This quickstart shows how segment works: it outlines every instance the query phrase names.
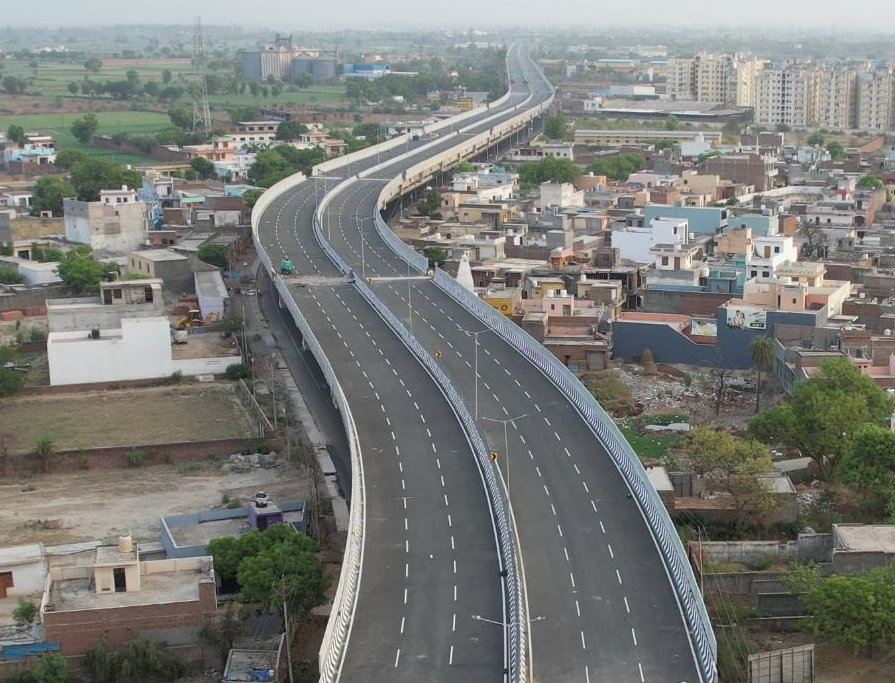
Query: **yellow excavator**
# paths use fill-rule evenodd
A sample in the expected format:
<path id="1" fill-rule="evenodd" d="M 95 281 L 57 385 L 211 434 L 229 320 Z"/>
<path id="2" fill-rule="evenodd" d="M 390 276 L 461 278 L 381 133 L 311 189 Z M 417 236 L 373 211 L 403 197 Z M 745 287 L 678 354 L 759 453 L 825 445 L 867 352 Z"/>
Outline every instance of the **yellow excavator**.
<path id="1" fill-rule="evenodd" d="M 216 312 L 210 312 L 203 320 L 200 310 L 196 309 L 191 309 L 186 316 L 182 317 L 174 323 L 174 328 L 185 329 L 192 327 L 206 326 L 218 320 L 220 315 Z"/>

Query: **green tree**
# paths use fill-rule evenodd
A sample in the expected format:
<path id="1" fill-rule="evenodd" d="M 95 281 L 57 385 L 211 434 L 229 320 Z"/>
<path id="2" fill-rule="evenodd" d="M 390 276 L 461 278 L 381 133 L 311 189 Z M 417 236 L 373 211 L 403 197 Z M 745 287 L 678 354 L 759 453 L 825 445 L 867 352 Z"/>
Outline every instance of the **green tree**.
<path id="1" fill-rule="evenodd" d="M 789 124 L 781 123 L 776 126 L 776 132 L 781 133 L 786 133 L 791 132 L 792 128 L 788 125 Z"/>
<path id="2" fill-rule="evenodd" d="M 68 84 L 67 88 L 72 95 L 77 95 L 77 92 L 78 94 L 80 88 L 79 83 L 76 82 L 72 82 Z"/>
<path id="3" fill-rule="evenodd" d="M 78 199 L 82 201 L 98 201 L 101 189 L 120 188 L 123 184 L 132 189 L 140 187 L 142 183 L 142 177 L 140 171 L 133 169 L 126 169 L 120 165 L 100 157 L 85 156 L 83 160 L 75 163 L 70 169 L 71 181 L 77 192 Z"/>
<path id="4" fill-rule="evenodd" d="M 21 389 L 24 384 L 22 374 L 18 372 L 13 368 L 4 367 L 6 363 L 14 363 L 18 355 L 15 349 L 9 346 L 0 346 L 0 397 L 12 395 Z"/>
<path id="5" fill-rule="evenodd" d="M 825 143 L 825 139 L 824 135 L 819 132 L 815 132 L 807 138 L 807 145 L 822 147 Z"/>
<path id="6" fill-rule="evenodd" d="M 895 568 L 889 566 L 854 575 L 835 575 L 814 584 L 802 598 L 802 604 L 808 615 L 803 624 L 805 630 L 821 639 L 858 648 L 866 648 L 871 657 L 875 646 L 892 644 L 895 640 Z"/>
<path id="7" fill-rule="evenodd" d="M 18 284 L 22 284 L 26 281 L 23 277 L 14 266 L 3 264 L 5 265 L 0 265 L 0 284 L 11 285 Z"/>
<path id="8" fill-rule="evenodd" d="M 202 261 L 221 268 L 225 268 L 228 266 L 227 251 L 227 245 L 218 243 L 209 243 L 201 245 L 197 253 L 198 258 Z"/>
<path id="9" fill-rule="evenodd" d="M 769 337 L 762 335 L 753 339 L 749 346 L 750 357 L 757 370 L 756 404 L 755 413 L 757 414 L 760 410 L 760 400 L 762 388 L 762 372 L 769 367 L 773 359 L 774 353 L 773 342 Z"/>
<path id="10" fill-rule="evenodd" d="M 434 246 L 430 246 L 425 249 L 424 252 L 428 260 L 430 265 L 436 266 L 441 264 L 447 259 L 447 252 L 442 247 Z"/>
<path id="11" fill-rule="evenodd" d="M 859 179 L 857 183 L 857 187 L 863 189 L 876 190 L 882 188 L 884 185 L 883 181 L 879 176 L 872 174 L 866 174 Z"/>
<path id="12" fill-rule="evenodd" d="M 24 145 L 27 139 L 24 128 L 22 126 L 13 124 L 8 127 L 7 132 L 7 139 L 19 145 Z"/>
<path id="13" fill-rule="evenodd" d="M 172 79 L 172 73 L 170 69 L 164 69 L 161 73 L 162 82 L 166 85 L 170 84 Z"/>
<path id="14" fill-rule="evenodd" d="M 893 412 L 893 400 L 868 377 L 864 376 L 856 366 L 845 358 L 826 359 L 817 372 L 808 380 L 797 384 L 789 402 L 764 411 L 750 420 L 749 429 L 753 436 L 765 442 L 781 442 L 788 446 L 799 449 L 814 460 L 825 480 L 833 477 L 844 455 L 848 452 L 855 431 L 866 423 L 882 425 Z"/>
<path id="15" fill-rule="evenodd" d="M 50 211 L 55 216 L 63 216 L 63 199 L 75 197 L 77 192 L 71 183 L 57 176 L 47 175 L 40 178 L 35 184 L 33 192 L 32 213 L 39 216 L 42 211 Z"/>
<path id="16" fill-rule="evenodd" d="M 90 156 L 81 150 L 75 149 L 64 149 L 57 154 L 54 163 L 57 166 L 64 169 L 69 170 L 76 164 L 83 161 L 86 161 Z"/>
<path id="17" fill-rule="evenodd" d="M 471 173 L 475 172 L 475 167 L 470 162 L 466 161 L 462 161 L 454 167 L 453 171 L 456 173 Z"/>
<path id="18" fill-rule="evenodd" d="M 856 429 L 850 448 L 843 457 L 838 478 L 844 483 L 860 492 L 864 508 L 870 509 L 874 514 L 887 516 L 890 522 L 895 521 L 895 433 L 883 426 L 868 424 Z"/>
<path id="19" fill-rule="evenodd" d="M 440 211 L 442 198 L 439 192 L 433 189 L 428 192 L 424 200 L 420 201 L 417 205 L 417 209 L 420 214 L 433 218 L 440 218 Z"/>
<path id="20" fill-rule="evenodd" d="M 844 156 L 844 146 L 839 142 L 834 140 L 827 143 L 826 148 L 830 155 L 833 160 L 841 160 Z"/>
<path id="21" fill-rule="evenodd" d="M 293 83 L 300 88 L 308 88 L 314 84 L 314 80 L 312 75 L 307 73 L 299 73 L 294 76 Z"/>
<path id="22" fill-rule="evenodd" d="M 2 89 L 8 94 L 13 95 L 25 93 L 29 82 L 24 79 L 9 75 L 4 77 L 2 81 Z"/>
<path id="23" fill-rule="evenodd" d="M 87 113 L 82 117 L 75 119 L 70 128 L 73 135 L 83 144 L 89 144 L 98 127 L 98 120 L 95 114 L 91 113 Z"/>
<path id="24" fill-rule="evenodd" d="M 192 127 L 192 114 L 182 107 L 173 107 L 169 109 L 167 113 L 173 125 L 183 129 L 188 129 Z"/>
<path id="25" fill-rule="evenodd" d="M 16 624 L 32 624 L 38 613 L 38 607 L 32 602 L 21 597 L 18 597 L 17 605 L 13 610 L 12 615 L 13 619 Z"/>
<path id="26" fill-rule="evenodd" d="M 242 195 L 245 205 L 249 208 L 253 208 L 255 204 L 260 197 L 263 193 L 263 190 L 254 189 L 252 190 L 248 190 Z"/>
<path id="27" fill-rule="evenodd" d="M 41 462 L 43 471 L 46 472 L 49 470 L 49 465 L 55 450 L 55 441 L 51 436 L 44 434 L 37 439 L 35 446 L 35 454 Z"/>
<path id="28" fill-rule="evenodd" d="M 775 497 L 761 475 L 771 472 L 773 468 L 768 448 L 756 440 L 738 438 L 723 430 L 702 426 L 693 430 L 688 436 L 683 446 L 694 472 L 704 477 L 716 490 L 728 493 L 735 502 L 739 510 L 747 509 L 762 513 L 770 511 L 776 503 Z"/>
<path id="29" fill-rule="evenodd" d="M 330 578 L 315 555 L 318 546 L 308 536 L 291 531 L 291 537 L 270 545 L 259 552 L 241 560 L 237 573 L 237 578 L 244 601 L 259 603 L 268 608 L 276 607 L 281 603 L 280 588 L 284 589 L 286 601 L 294 615 L 301 621 L 312 608 L 324 602 Z"/>
<path id="30" fill-rule="evenodd" d="M 670 131 L 675 131 L 681 129 L 681 124 L 680 120 L 677 116 L 673 115 L 669 115 L 666 119 L 664 126 L 665 130 Z"/>
<path id="31" fill-rule="evenodd" d="M 190 160 L 190 167 L 195 170 L 199 177 L 203 179 L 214 177 L 216 175 L 213 163 L 204 157 L 196 157 Z"/>
<path id="32" fill-rule="evenodd" d="M 297 121 L 283 121 L 278 125 L 276 133 L 276 140 L 296 140 L 303 134 L 308 132 L 307 126 Z"/>
<path id="33" fill-rule="evenodd" d="M 131 640 L 112 653 L 104 639 L 95 643 L 85 656 L 85 665 L 89 673 L 92 683 L 130 683 L 138 681 L 143 683 L 175 681 L 184 674 L 184 666 L 167 651 L 165 643 L 143 639 Z"/>
<path id="34" fill-rule="evenodd" d="M 821 579 L 819 567 L 815 561 L 811 560 L 805 563 L 792 562 L 789 566 L 786 575 L 781 579 L 781 583 L 793 594 L 802 594 L 806 593 L 816 586 Z"/>
<path id="35" fill-rule="evenodd" d="M 543 129 L 545 136 L 550 139 L 559 140 L 563 139 L 566 133 L 568 123 L 565 118 L 561 116 L 550 116 L 545 119 Z"/>
<path id="36" fill-rule="evenodd" d="M 641 155 L 634 153 L 621 154 L 603 157 L 588 166 L 586 171 L 595 175 L 605 175 L 608 179 L 616 181 L 622 181 L 627 179 L 629 175 L 641 170 L 645 167 L 645 160 Z"/>
<path id="37" fill-rule="evenodd" d="M 102 66 L 102 61 L 95 57 L 91 57 L 86 60 L 83 65 L 85 69 L 89 72 L 93 73 L 97 73 L 101 70 Z"/>
<path id="38" fill-rule="evenodd" d="M 76 250 L 67 253 L 56 269 L 59 276 L 67 285 L 78 292 L 89 293 L 96 293 L 99 289 L 99 283 L 105 279 L 108 272 L 114 271 L 118 268 L 113 264 L 102 263 L 95 260 L 91 255 L 80 253 Z"/>

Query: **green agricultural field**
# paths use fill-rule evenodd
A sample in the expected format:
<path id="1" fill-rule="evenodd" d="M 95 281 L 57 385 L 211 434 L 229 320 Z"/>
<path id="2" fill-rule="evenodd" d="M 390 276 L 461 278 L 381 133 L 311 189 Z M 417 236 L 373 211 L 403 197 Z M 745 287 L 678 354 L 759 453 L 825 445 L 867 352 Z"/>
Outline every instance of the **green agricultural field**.
<path id="1" fill-rule="evenodd" d="M 151 158 L 145 156 L 119 153 L 89 145 L 81 144 L 71 133 L 70 128 L 72 121 L 84 114 L 83 113 L 50 113 L 15 115 L 0 115 L 0 130 L 4 131 L 11 125 L 19 125 L 29 132 L 38 132 L 52 135 L 57 141 L 61 149 L 81 149 L 93 155 L 106 157 L 119 163 L 141 164 L 151 162 Z M 112 135 L 119 132 L 142 133 L 154 133 L 171 123 L 167 115 L 155 112 L 121 111 L 119 112 L 96 112 L 99 123 L 98 134 Z"/>
<path id="2" fill-rule="evenodd" d="M 311 87 L 291 92 L 284 90 L 275 98 L 269 94 L 266 98 L 261 95 L 252 96 L 247 87 L 245 95 L 231 94 L 210 96 L 209 100 L 212 105 L 217 107 L 238 106 L 260 106 L 264 104 L 301 104 L 318 103 L 333 104 L 345 101 L 345 85 L 316 85 Z"/>
<path id="3" fill-rule="evenodd" d="M 12 75 L 29 80 L 29 93 L 46 97 L 61 97 L 72 98 L 67 86 L 73 82 L 81 83 L 87 77 L 95 81 L 124 80 L 128 70 L 136 70 L 143 82 L 153 80 L 162 82 L 162 71 L 166 69 L 172 72 L 172 85 L 180 85 L 194 77 L 195 71 L 189 59 L 168 59 L 105 60 L 99 73 L 95 74 L 87 71 L 80 62 L 72 63 L 38 62 L 37 70 L 30 68 L 27 61 L 11 60 L 3 62 L 4 67 L 0 75 Z M 88 99 L 79 95 L 78 99 Z"/>

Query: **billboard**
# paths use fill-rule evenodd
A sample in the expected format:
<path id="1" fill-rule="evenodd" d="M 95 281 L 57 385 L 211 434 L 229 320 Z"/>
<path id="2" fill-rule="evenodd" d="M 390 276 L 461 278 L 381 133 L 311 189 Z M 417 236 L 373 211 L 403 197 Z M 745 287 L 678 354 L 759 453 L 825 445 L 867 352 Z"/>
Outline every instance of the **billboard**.
<path id="1" fill-rule="evenodd" d="M 742 330 L 766 330 L 766 310 L 759 308 L 744 306 L 729 306 L 727 309 L 727 324 L 730 328 Z"/>

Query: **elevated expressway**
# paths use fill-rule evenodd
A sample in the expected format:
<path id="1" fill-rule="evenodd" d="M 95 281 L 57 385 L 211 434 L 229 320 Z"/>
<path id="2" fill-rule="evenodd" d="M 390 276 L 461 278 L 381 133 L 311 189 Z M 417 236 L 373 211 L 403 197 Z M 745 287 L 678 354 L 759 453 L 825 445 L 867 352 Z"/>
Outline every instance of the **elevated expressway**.
<path id="1" fill-rule="evenodd" d="M 463 635 L 426 633 L 412 648 L 426 654 L 420 664 L 425 675 L 405 680 L 466 680 L 448 660 L 444 677 L 433 667 L 448 640 L 462 638 L 489 644 L 471 651 L 498 659 L 500 629 L 472 615 L 505 622 L 505 639 L 516 635 L 530 643 L 530 670 L 510 668 L 511 678 L 541 681 L 710 681 L 714 674 L 714 640 L 676 537 L 670 538 L 653 491 L 644 491 L 642 470 L 614 426 L 582 398 L 545 351 L 496 314 L 473 300 L 440 272 L 424 278 L 425 263 L 396 240 L 378 215 L 388 200 L 426 182 L 430 176 L 484 150 L 525 125 L 552 100 L 552 90 L 532 62 L 513 49 L 508 56 L 509 72 L 516 75 L 504 101 L 432 140 L 416 142 L 424 149 L 393 149 L 389 160 L 356 160 L 349 179 L 328 168 L 339 180 L 316 179 L 271 193 L 258 225 L 258 237 L 275 263 L 283 256 L 299 257 L 298 270 L 331 278 L 340 275 L 324 245 L 367 283 L 374 297 L 406 326 L 465 398 L 500 466 L 516 524 L 514 558 L 524 570 L 526 601 L 501 619 L 500 598 L 506 604 L 507 586 L 481 580 L 482 593 L 465 606 L 443 610 L 434 594 L 423 608 L 458 619 Z M 421 436 L 404 392 L 410 381 L 416 396 L 428 393 L 444 404 L 431 381 L 401 347 L 368 305 L 349 285 L 325 286 L 288 290 L 316 332 L 334 328 L 337 338 L 324 352 L 349 394 L 349 404 L 368 405 L 361 382 L 354 382 L 358 368 L 371 372 L 366 360 L 344 355 L 345 339 L 357 344 L 375 329 L 390 365 L 365 357 L 382 371 L 373 389 L 397 402 L 388 408 L 408 426 L 410 444 Z M 360 594 L 343 670 L 363 675 L 355 680 L 374 680 L 360 660 L 383 667 L 401 641 L 388 633 L 400 604 L 389 579 L 374 575 L 394 557 L 372 564 L 365 550 Z M 464 457 L 456 460 L 456 491 L 465 490 L 473 575 L 492 577 L 498 561 L 484 494 L 468 480 L 476 475 L 467 444 Z M 385 463 L 367 451 L 380 448 L 381 432 L 362 430 L 367 499 L 394 499 L 396 473 L 382 472 L 374 496 L 369 483 L 371 464 L 385 470 Z M 396 545 L 394 522 L 375 532 L 368 520 L 365 548 Z M 432 504 L 419 511 L 421 529 L 437 531 L 444 520 Z M 470 680 L 490 680 L 487 656 L 469 661 Z M 463 435 L 450 428 L 450 411 L 442 404 L 443 432 L 461 453 Z M 507 500 L 491 495 L 492 506 Z M 428 586 L 441 585 L 434 575 Z M 420 472 L 422 482 L 433 473 Z"/>

